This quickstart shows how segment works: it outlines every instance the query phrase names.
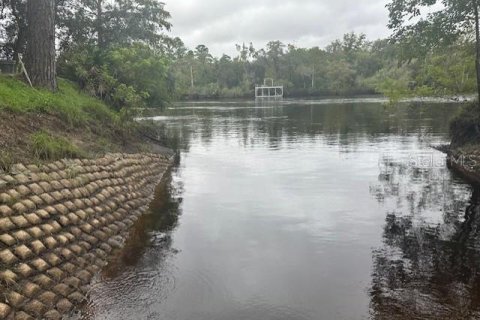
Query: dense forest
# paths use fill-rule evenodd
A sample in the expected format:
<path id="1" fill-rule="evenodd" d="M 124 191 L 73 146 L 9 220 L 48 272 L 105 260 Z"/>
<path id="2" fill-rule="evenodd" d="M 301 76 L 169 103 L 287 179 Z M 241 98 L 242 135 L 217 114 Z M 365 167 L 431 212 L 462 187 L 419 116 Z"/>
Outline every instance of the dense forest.
<path id="1" fill-rule="evenodd" d="M 368 41 L 363 34 L 348 33 L 342 38 L 331 43 L 325 48 L 301 48 L 278 41 L 271 41 L 262 49 L 255 49 L 253 45 L 237 45 L 238 56 L 234 57 L 224 55 L 217 59 L 210 55 L 207 47 L 201 45 L 192 50 L 182 47 L 171 59 L 171 66 L 177 94 L 181 97 L 199 98 L 218 97 L 252 97 L 254 85 L 262 83 L 264 78 L 272 78 L 277 83 L 285 86 L 287 95 L 296 97 L 369 94 L 382 93 L 394 98 L 398 96 L 413 95 L 455 95 L 475 92 L 476 85 L 475 70 L 475 51 L 472 43 L 466 40 L 461 40 L 451 45 L 417 55 L 406 55 L 408 48 L 402 43 L 394 43 L 388 39 L 372 41 Z"/>
<path id="2" fill-rule="evenodd" d="M 251 44 L 238 44 L 236 56 L 213 57 L 206 45 L 199 45 L 195 48 L 187 48 L 181 39 L 169 36 L 170 16 L 163 3 L 153 0 L 108 1 L 102 0 L 50 0 L 55 7 L 56 72 L 58 76 L 77 83 L 82 90 L 105 101 L 118 110 L 142 107 L 161 107 L 174 99 L 194 99 L 252 97 L 255 84 L 261 84 L 265 78 L 273 78 L 275 82 L 285 86 L 287 97 L 375 94 L 380 93 L 395 99 L 409 95 L 457 95 L 474 93 L 476 89 L 475 40 L 469 28 L 446 41 L 437 41 L 434 45 L 414 33 L 370 42 L 364 34 L 349 33 L 325 47 L 301 48 L 274 40 L 259 48 Z M 2 40 L 1 53 L 4 59 L 18 60 L 24 53 L 28 57 L 28 1 L 22 0 L 1 0 L 0 28 Z M 395 26 L 395 14 L 401 10 L 394 7 L 397 0 L 390 5 L 391 28 L 399 30 L 400 20 Z"/>

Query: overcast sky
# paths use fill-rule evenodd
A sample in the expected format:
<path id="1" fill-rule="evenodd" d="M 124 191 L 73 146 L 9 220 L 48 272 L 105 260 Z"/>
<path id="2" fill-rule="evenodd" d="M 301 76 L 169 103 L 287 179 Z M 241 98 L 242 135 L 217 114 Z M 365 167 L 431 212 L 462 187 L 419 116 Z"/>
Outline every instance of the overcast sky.
<path id="1" fill-rule="evenodd" d="M 388 13 L 385 6 L 389 1 L 385 0 L 211 0 L 163 0 L 166 4 L 166 9 L 171 13 L 173 26 L 172 35 L 180 37 L 190 49 L 199 44 L 205 44 L 216 57 L 224 53 L 234 56 L 236 55 L 235 43 L 252 42 L 256 48 L 264 47 L 269 40 L 280 40 L 285 43 L 289 43 L 302 47 L 325 46 L 335 39 L 341 37 L 345 33 L 353 31 L 366 33 L 370 40 L 387 37 L 390 33 L 386 26 L 388 19 Z"/>

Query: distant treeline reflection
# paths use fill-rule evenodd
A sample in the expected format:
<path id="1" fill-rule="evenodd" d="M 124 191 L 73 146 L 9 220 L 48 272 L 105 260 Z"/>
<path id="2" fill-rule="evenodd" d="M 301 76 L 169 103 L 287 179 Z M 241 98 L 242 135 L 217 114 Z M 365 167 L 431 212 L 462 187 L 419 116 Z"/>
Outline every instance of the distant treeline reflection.
<path id="1" fill-rule="evenodd" d="M 257 105 L 244 103 L 186 104 L 167 111 L 167 120 L 153 123 L 158 135 L 164 143 L 175 149 L 189 150 L 191 141 L 198 139 L 208 145 L 217 133 L 235 135 L 241 144 L 247 147 L 257 144 L 266 144 L 279 149 L 292 145 L 300 139 L 314 141 L 319 138 L 324 139 L 327 144 L 343 146 L 345 152 L 365 141 L 374 142 L 392 135 L 409 136 L 417 136 L 420 142 L 431 143 L 430 136 L 443 135 L 448 132 L 449 120 L 457 111 L 460 105 L 444 104 L 407 104 L 392 108 L 376 103 L 346 104 L 315 104 L 315 100 L 300 102 L 291 104 L 275 104 Z M 426 121 L 430 126 L 425 126 Z"/>

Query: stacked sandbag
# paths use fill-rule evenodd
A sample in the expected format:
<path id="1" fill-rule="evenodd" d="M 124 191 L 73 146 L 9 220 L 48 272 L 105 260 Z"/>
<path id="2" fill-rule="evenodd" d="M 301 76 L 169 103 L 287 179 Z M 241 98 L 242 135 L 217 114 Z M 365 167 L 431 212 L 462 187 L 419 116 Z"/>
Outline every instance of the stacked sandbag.
<path id="1" fill-rule="evenodd" d="M 59 319 L 76 305 L 84 300 L 91 280 L 106 263 L 109 254 L 114 248 L 121 247 L 129 229 L 141 214 L 146 212 L 154 194 L 154 189 L 172 162 L 172 157 L 158 154 L 110 154 L 100 159 L 64 160 L 44 165 L 15 165 L 9 174 L 0 174 L 0 319 Z"/>

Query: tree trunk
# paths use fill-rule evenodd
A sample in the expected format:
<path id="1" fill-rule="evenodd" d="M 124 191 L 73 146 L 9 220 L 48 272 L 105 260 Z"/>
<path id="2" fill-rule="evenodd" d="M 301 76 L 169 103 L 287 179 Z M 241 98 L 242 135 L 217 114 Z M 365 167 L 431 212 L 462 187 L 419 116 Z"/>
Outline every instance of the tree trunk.
<path id="1" fill-rule="evenodd" d="M 99 48 L 104 48 L 105 46 L 105 42 L 103 28 L 103 0 L 97 0 L 96 7 L 96 23 L 95 21 L 96 26 L 97 40 L 97 44 Z"/>
<path id="2" fill-rule="evenodd" d="M 191 88 L 194 88 L 194 79 L 193 66 L 190 66 L 191 82 Z"/>
<path id="3" fill-rule="evenodd" d="M 315 86 L 315 66 L 313 66 L 312 75 L 312 79 L 311 77 L 312 83 L 311 81 L 312 87 L 313 90 Z"/>
<path id="4" fill-rule="evenodd" d="M 26 70 L 34 86 L 39 87 L 47 88 L 53 91 L 57 90 L 55 57 L 56 53 L 55 48 L 55 0 L 27 0 L 27 32 L 26 36 L 27 44 L 25 63 Z"/>
<path id="5" fill-rule="evenodd" d="M 479 109 L 480 107 L 480 26 L 479 15 L 478 4 L 478 0 L 474 0 L 473 2 L 474 6 L 475 22 L 476 38 L 476 66 L 477 84 L 477 88 L 479 103 Z"/>

